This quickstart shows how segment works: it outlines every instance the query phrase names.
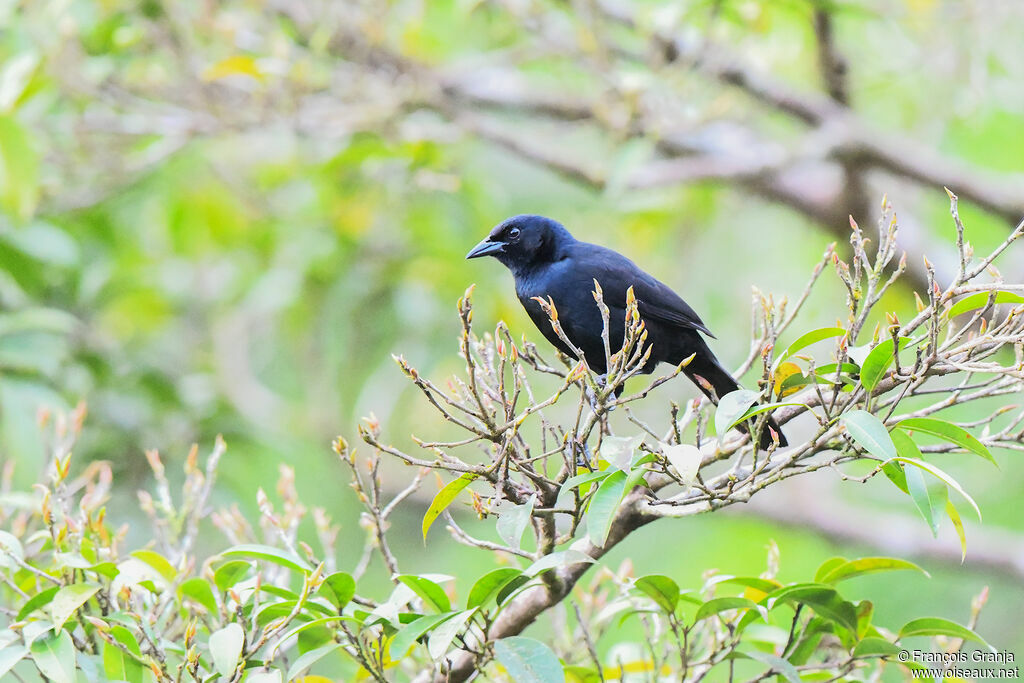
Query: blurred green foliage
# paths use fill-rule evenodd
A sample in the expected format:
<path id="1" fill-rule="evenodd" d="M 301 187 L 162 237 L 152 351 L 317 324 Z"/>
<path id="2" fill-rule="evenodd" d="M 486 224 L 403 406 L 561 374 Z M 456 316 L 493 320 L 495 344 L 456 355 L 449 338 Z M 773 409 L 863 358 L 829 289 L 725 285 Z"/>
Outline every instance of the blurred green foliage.
<path id="1" fill-rule="evenodd" d="M 724 181 L 633 192 L 611 181 L 603 192 L 587 189 L 470 134 L 460 135 L 430 111 L 404 116 L 352 62 L 331 53 L 332 35 L 349 17 L 344 10 L 313 18 L 313 30 L 267 3 L 134 0 L 5 0 L 0 9 L 0 453 L 18 462 L 17 481 L 32 483 L 47 451 L 35 423 L 38 410 L 61 411 L 85 399 L 92 414 L 76 460 L 109 459 L 116 469 L 115 515 L 149 474 L 141 452 L 158 446 L 169 463 L 182 461 L 190 445 L 223 434 L 232 447 L 217 496 L 255 513 L 251 490 L 270 485 L 282 460 L 297 468 L 299 491 L 343 520 L 354 509 L 328 443 L 372 411 L 397 435 L 437 429 L 392 365 L 391 353 L 403 353 L 425 374 L 441 377 L 456 365 L 454 299 L 476 281 L 477 321 L 505 319 L 516 333 L 533 334 L 503 271 L 461 257 L 492 225 L 511 213 L 534 212 L 556 216 L 580 237 L 623 250 L 684 295 L 720 337 L 715 348 L 728 364 L 746 352 L 751 286 L 793 299 L 831 236 L 802 215 Z M 867 120 L 994 171 L 1020 172 L 1024 101 L 1020 36 L 1022 12 L 1015 2 L 832 2 L 851 65 L 852 97 Z M 465 70 L 526 51 L 517 68 L 531 81 L 577 95 L 603 90 L 591 67 L 550 46 L 532 53 L 531 12 L 578 28 L 558 3 L 405 2 L 350 4 L 371 39 L 427 64 Z M 641 3 L 647 21 L 712 35 L 786 81 L 809 90 L 819 88 L 808 0 Z M 702 568 L 729 561 L 730 571 L 758 572 L 768 536 L 778 539 L 796 576 L 808 574 L 831 552 L 811 536 L 726 517 L 651 528 L 621 553 L 692 585 Z M 1000 474 L 951 461 L 948 467 L 979 499 L 988 523 L 1024 532 L 1015 486 L 1024 474 L 1020 461 L 999 453 Z M 720 111 L 754 122 L 746 99 L 678 72 L 670 76 L 687 96 L 677 109 L 685 120 L 714 121 Z M 889 196 L 917 216 L 925 245 L 952 234 L 942 188 L 916 190 L 894 179 Z M 641 143 L 604 140 L 583 129 L 563 141 L 578 154 L 626 172 L 650 151 Z M 971 573 L 970 557 L 964 572 L 936 572 L 935 591 L 961 597 L 987 582 L 1018 599 L 1020 588 L 1003 578 Z M 1000 646 L 1024 645 L 1024 631 L 1007 601 L 994 607 L 988 632 Z M 963 213 L 979 252 L 1006 232 L 1003 221 L 965 207 Z M 421 562 L 430 570 L 457 572 L 465 550 L 435 543 Z M 806 310 L 808 327 L 832 324 L 825 303 L 839 286 L 830 282 Z M 858 504 L 888 509 L 897 505 L 887 490 L 870 485 L 855 489 Z M 756 123 L 790 141 L 804 133 L 778 114 Z M 676 381 L 652 400 L 692 398 L 693 389 Z M 891 295 L 892 310 L 913 311 L 912 294 L 904 289 Z M 662 535 L 684 539 L 677 557 L 663 557 Z M 417 516 L 408 520 L 409 555 L 419 554 Z M 898 578 L 874 587 L 915 600 Z M 631 73 L 619 70 L 607 77 L 629 90 Z M 353 522 L 341 532 L 352 543 L 363 534 Z M 366 100 L 365 112 L 329 106 Z"/>

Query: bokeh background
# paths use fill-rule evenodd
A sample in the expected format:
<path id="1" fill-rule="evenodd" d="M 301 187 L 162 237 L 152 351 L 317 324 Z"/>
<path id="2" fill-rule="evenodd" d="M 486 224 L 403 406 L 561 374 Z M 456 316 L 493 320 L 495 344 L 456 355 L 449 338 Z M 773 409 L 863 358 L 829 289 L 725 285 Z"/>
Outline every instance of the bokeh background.
<path id="1" fill-rule="evenodd" d="M 508 214 L 543 213 L 563 221 L 578 237 L 617 248 L 682 293 L 719 337 L 714 347 L 727 365 L 737 365 L 748 351 L 752 289 L 794 300 L 828 243 L 849 238 L 848 215 L 872 230 L 885 192 L 899 214 L 909 273 L 888 301 L 891 311 L 911 315 L 927 252 L 942 279 L 950 271 L 953 231 L 944 184 L 960 195 L 969 238 L 979 253 L 999 243 L 1024 212 L 1024 5 L 1014 0 L 693 0 L 678 2 L 415 0 L 346 3 L 327 0 L 3 0 L 0 14 L 0 458 L 16 462 L 16 484 L 30 486 L 47 461 L 36 415 L 88 402 L 90 417 L 75 460 L 106 459 L 116 467 L 115 519 L 136 519 L 135 491 L 150 482 L 143 450 L 157 447 L 173 472 L 195 442 L 207 450 L 219 433 L 229 444 L 215 498 L 256 518 L 256 487 L 272 490 L 282 464 L 293 468 L 305 504 L 326 508 L 341 525 L 339 568 L 356 563 L 364 535 L 346 476 L 328 445 L 338 433 L 353 439 L 359 419 L 373 412 L 395 444 L 445 431 L 391 360 L 398 353 L 438 382 L 457 369 L 455 301 L 472 282 L 481 331 L 503 318 L 515 333 L 538 337 L 513 296 L 510 276 L 496 262 L 463 261 L 466 251 Z M 613 555 L 696 588 L 707 568 L 743 575 L 761 572 L 770 541 L 780 546 L 783 578 L 804 579 L 830 555 L 892 554 L 917 559 L 932 575 L 858 579 L 851 597 L 875 600 L 882 625 L 928 614 L 966 620 L 971 598 L 989 585 L 991 599 L 977 628 L 994 644 L 1024 653 L 1024 517 L 1021 455 L 1003 451 L 999 471 L 955 455 L 941 461 L 980 502 L 986 521 L 966 520 L 969 554 L 964 564 L 948 522 L 937 539 L 885 482 L 845 483 L 831 470 L 782 484 L 741 510 L 645 528 Z M 457 545 L 438 528 L 424 547 L 417 534 L 427 499 L 413 499 L 394 522 L 400 558 L 425 570 L 475 576 L 494 559 Z M 843 294 L 828 272 L 797 325 L 800 330 L 829 325 L 843 312 Z M 649 398 L 656 411 L 696 394 L 682 379 Z M 1001 262 L 1007 279 L 1024 275 L 1022 252 L 1015 248 Z"/>

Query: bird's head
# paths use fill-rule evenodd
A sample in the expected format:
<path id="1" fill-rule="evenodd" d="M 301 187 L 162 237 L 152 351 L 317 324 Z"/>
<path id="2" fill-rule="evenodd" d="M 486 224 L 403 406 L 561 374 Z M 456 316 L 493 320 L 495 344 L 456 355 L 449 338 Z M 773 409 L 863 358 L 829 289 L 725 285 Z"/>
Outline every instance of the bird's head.
<path id="1" fill-rule="evenodd" d="M 570 233 L 559 223 L 552 219 L 537 215 L 518 215 L 507 219 L 495 227 L 486 238 L 474 247 L 467 255 L 467 259 L 489 256 L 493 256 L 511 269 L 556 260 L 562 247 L 574 241 Z"/>

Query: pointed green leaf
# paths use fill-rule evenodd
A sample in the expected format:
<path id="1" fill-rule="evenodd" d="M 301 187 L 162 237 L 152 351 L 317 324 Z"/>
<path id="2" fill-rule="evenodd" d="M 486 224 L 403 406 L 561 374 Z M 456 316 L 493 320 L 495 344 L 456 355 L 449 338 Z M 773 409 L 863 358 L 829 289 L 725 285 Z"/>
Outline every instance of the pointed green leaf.
<path id="1" fill-rule="evenodd" d="M 910 468 L 905 470 L 905 475 L 909 494 L 914 502 L 920 514 L 929 526 L 934 536 L 937 536 L 938 530 L 938 521 L 932 516 L 932 505 L 928 490 L 922 474 L 920 470 L 915 468 Z"/>
<path id="2" fill-rule="evenodd" d="M 753 601 L 747 598 L 732 596 L 713 598 L 706 602 L 699 608 L 694 617 L 694 621 L 696 622 L 725 611 L 743 609 L 756 611 L 764 617 L 765 611 L 764 607 Z"/>
<path id="3" fill-rule="evenodd" d="M 866 657 L 887 657 L 896 656 L 900 653 L 901 648 L 882 638 L 874 637 L 865 637 L 858 642 L 853 652 L 853 657 L 857 658 Z"/>
<path id="4" fill-rule="evenodd" d="M 214 582 L 218 589 L 222 592 L 226 591 L 237 583 L 242 580 L 252 567 L 250 562 L 239 560 L 232 560 L 222 564 L 214 571 Z"/>
<path id="5" fill-rule="evenodd" d="M 493 570 L 485 574 L 474 583 L 468 595 L 466 605 L 467 609 L 478 607 L 483 605 L 511 581 L 522 574 L 521 570 L 513 567 L 501 567 Z"/>
<path id="6" fill-rule="evenodd" d="M 438 625 L 450 619 L 458 613 L 455 612 L 444 612 L 444 613 L 420 616 L 399 630 L 391 640 L 389 646 L 391 660 L 398 660 L 406 656 L 410 648 L 414 646 L 419 638 Z"/>
<path id="7" fill-rule="evenodd" d="M 634 583 L 635 587 L 650 597 L 664 610 L 668 613 L 673 613 L 679 601 L 680 591 L 678 584 L 672 578 L 662 575 L 649 575 L 636 579 Z"/>
<path id="8" fill-rule="evenodd" d="M 601 480 L 609 476 L 614 470 L 607 470 L 586 472 L 567 479 L 561 486 L 561 491 L 567 491 L 571 489 L 593 481 Z"/>
<path id="9" fill-rule="evenodd" d="M 66 631 L 61 629 L 56 632 L 50 631 L 34 640 L 30 646 L 30 650 L 34 661 L 40 672 L 54 683 L 77 683 L 75 650 L 70 634 Z"/>
<path id="10" fill-rule="evenodd" d="M 715 412 L 715 426 L 717 435 L 722 438 L 730 428 L 740 420 L 744 414 L 759 398 L 759 393 L 751 390 L 739 389 L 721 397 Z"/>
<path id="11" fill-rule="evenodd" d="M 966 312 L 979 309 L 987 306 L 992 293 L 988 292 L 979 292 L 962 298 L 952 305 L 947 312 L 948 318 L 953 318 Z M 1024 303 L 1024 297 L 1011 292 L 1001 291 L 994 292 L 994 304 L 1020 304 Z"/>
<path id="12" fill-rule="evenodd" d="M 334 606 L 340 610 L 350 601 L 355 594 L 356 586 L 355 580 L 350 574 L 343 572 L 337 572 L 328 576 L 320 588 L 319 593 L 323 594 Z"/>
<path id="13" fill-rule="evenodd" d="M 901 559 L 884 557 L 868 557 L 844 562 L 833 567 L 820 579 L 815 580 L 821 583 L 834 584 L 858 576 L 886 571 L 903 570 L 915 570 L 929 577 L 927 572 L 917 565 Z"/>
<path id="14" fill-rule="evenodd" d="M 447 484 L 438 491 L 424 515 L 421 525 L 423 540 L 426 541 L 427 534 L 432 524 L 448 506 L 452 503 L 459 493 L 469 485 L 478 476 L 471 473 L 465 473 L 458 478 Z"/>
<path id="15" fill-rule="evenodd" d="M 299 656 L 290 667 L 285 680 L 292 681 L 318 661 L 328 655 L 342 648 L 342 644 L 333 642 L 328 644 L 306 652 Z"/>
<path id="16" fill-rule="evenodd" d="M 544 572 L 554 568 L 567 566 L 583 562 L 590 563 L 595 562 L 594 558 L 581 551 L 570 548 L 564 551 L 558 551 L 544 556 L 540 558 L 522 572 L 527 577 L 535 577 Z"/>
<path id="17" fill-rule="evenodd" d="M 588 538 L 593 545 L 603 547 L 611 528 L 614 516 L 624 496 L 627 475 L 621 471 L 615 471 L 606 479 L 602 482 L 590 502 L 587 515 L 587 524 Z"/>
<path id="18" fill-rule="evenodd" d="M 208 614 L 218 614 L 218 608 L 215 596 L 212 588 L 207 580 L 198 577 L 194 577 L 185 581 L 179 586 L 178 591 L 179 596 L 183 598 L 189 598 L 200 605 L 205 608 Z"/>
<path id="19" fill-rule="evenodd" d="M 832 570 L 849 562 L 848 558 L 842 557 L 832 557 L 821 564 L 817 570 L 814 577 L 814 582 L 819 583 L 823 583 L 822 579 L 829 574 Z"/>
<path id="20" fill-rule="evenodd" d="M 245 641 L 245 635 L 240 625 L 236 623 L 231 623 L 223 628 L 211 634 L 209 640 L 209 649 L 216 669 L 224 678 L 230 678 L 236 669 Z"/>
<path id="21" fill-rule="evenodd" d="M 981 518 L 980 509 L 972 497 L 967 494 L 966 492 L 954 478 L 933 464 L 920 460 L 900 456 L 897 461 L 912 465 L 931 474 L 956 491 L 967 500 L 975 511 L 980 522 Z"/>
<path id="22" fill-rule="evenodd" d="M 988 460 L 993 464 L 999 466 L 986 446 L 966 430 L 959 426 L 943 420 L 921 417 L 923 418 L 910 418 L 900 421 L 896 426 L 901 429 L 924 432 L 936 436 L 961 447 Z"/>
<path id="23" fill-rule="evenodd" d="M 50 612 L 55 628 L 60 629 L 71 615 L 84 604 L 96 593 L 100 590 L 101 586 L 95 583 L 80 583 L 63 587 L 55 594 L 50 605 Z"/>
<path id="24" fill-rule="evenodd" d="M 805 583 L 786 586 L 770 595 L 767 602 L 770 610 L 784 603 L 795 602 L 808 606 L 818 615 L 832 621 L 846 629 L 852 634 L 857 634 L 857 617 L 856 610 L 853 604 L 843 599 L 832 586 L 823 584 Z"/>
<path id="25" fill-rule="evenodd" d="M 470 609 L 456 614 L 433 629 L 428 638 L 427 645 L 428 653 L 435 661 L 441 658 L 448 650 L 456 635 L 465 628 L 468 622 L 475 613 L 477 609 Z"/>
<path id="26" fill-rule="evenodd" d="M 530 522 L 536 499 L 536 495 L 531 495 L 525 503 L 501 509 L 496 526 L 498 534 L 507 545 L 517 549 L 521 547 L 522 536 Z"/>
<path id="27" fill-rule="evenodd" d="M 822 340 L 841 336 L 846 334 L 846 330 L 839 327 L 832 327 L 828 328 L 821 328 L 805 333 L 792 342 L 775 361 L 772 368 L 777 368 L 780 364 L 798 351 Z"/>
<path id="28" fill-rule="evenodd" d="M 896 457 L 897 453 L 891 437 L 884 425 L 875 415 L 863 410 L 853 410 L 843 414 L 841 420 L 851 437 L 857 444 L 876 457 L 888 460 Z"/>
<path id="29" fill-rule="evenodd" d="M 898 638 L 917 636 L 947 636 L 975 642 L 985 646 L 991 651 L 996 652 L 995 648 L 974 631 L 957 623 L 943 618 L 933 617 L 926 617 L 913 620 L 905 624 L 899 631 Z"/>
<path id="30" fill-rule="evenodd" d="M 22 621 L 33 612 L 44 607 L 50 603 L 61 587 L 55 586 L 39 593 L 33 596 L 23 604 L 16 617 L 16 621 Z"/>
<path id="31" fill-rule="evenodd" d="M 431 606 L 439 612 L 447 612 L 451 611 L 451 606 L 450 601 L 443 588 L 432 580 L 423 576 L 413 575 L 398 575 L 396 579 L 410 588 L 427 604 Z"/>
<path id="32" fill-rule="evenodd" d="M 879 342 L 868 354 L 861 366 L 860 378 L 862 386 L 870 393 L 878 384 L 894 361 L 895 357 L 895 346 L 891 339 L 886 339 Z M 898 348 L 902 350 L 910 343 L 910 339 L 906 337 L 899 337 L 897 341 Z"/>
<path id="33" fill-rule="evenodd" d="M 0 680 L 15 666 L 22 660 L 29 651 L 27 647 L 20 645 L 11 645 L 0 650 Z"/>
<path id="34" fill-rule="evenodd" d="M 133 551 L 131 555 L 148 565 L 154 569 L 169 582 L 173 582 L 177 576 L 177 572 L 171 563 L 159 553 L 147 549 Z"/>
<path id="35" fill-rule="evenodd" d="M 757 650 L 749 649 L 741 651 L 735 651 L 737 655 L 749 658 L 769 666 L 772 670 L 781 675 L 790 683 L 802 683 L 800 676 L 796 668 L 789 662 L 781 658 L 771 654 Z"/>
<path id="36" fill-rule="evenodd" d="M 965 532 L 962 520 L 957 509 L 950 499 L 947 498 L 945 505 L 946 512 L 952 522 L 958 537 L 962 551 L 961 563 L 965 562 L 967 549 Z"/>
<path id="37" fill-rule="evenodd" d="M 271 546 L 259 544 L 241 544 L 233 547 L 221 553 L 224 558 L 254 558 L 267 561 L 291 569 L 307 573 L 311 573 L 312 569 L 305 560 L 291 553 Z"/>
<path id="38" fill-rule="evenodd" d="M 499 639 L 494 645 L 495 656 L 515 683 L 565 683 L 565 678 L 561 663 L 558 658 L 547 645 L 534 639 L 518 636 Z"/>
<path id="39" fill-rule="evenodd" d="M 702 461 L 702 454 L 696 446 L 689 444 L 661 444 L 662 452 L 667 460 L 675 469 L 684 485 L 690 487 L 694 483 Z"/>

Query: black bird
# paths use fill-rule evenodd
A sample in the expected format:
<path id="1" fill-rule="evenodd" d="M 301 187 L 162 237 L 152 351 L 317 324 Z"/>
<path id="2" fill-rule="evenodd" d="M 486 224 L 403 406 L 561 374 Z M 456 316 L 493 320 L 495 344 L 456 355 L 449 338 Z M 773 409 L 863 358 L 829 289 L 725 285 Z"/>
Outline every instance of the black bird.
<path id="1" fill-rule="evenodd" d="M 693 309 L 667 286 L 642 270 L 628 258 L 608 248 L 576 240 L 560 222 L 538 215 L 520 215 L 509 218 L 494 228 L 489 235 L 467 254 L 466 259 L 493 256 L 513 273 L 518 298 L 534 323 L 551 344 L 570 357 L 577 357 L 552 329 L 549 318 L 534 297 L 552 298 L 565 336 L 583 352 L 589 366 L 600 375 L 607 372 L 602 334 L 603 320 L 592 294 L 595 279 L 602 286 L 604 302 L 610 309 L 609 335 L 612 349 L 621 348 L 624 334 L 627 289 L 632 285 L 638 304 L 638 309 L 648 332 L 647 343 L 652 345 L 651 355 L 642 372 L 650 374 L 661 361 L 675 365 L 694 355 L 684 372 L 713 401 L 739 388 L 739 384 L 716 358 L 701 335 L 713 336 Z M 782 447 L 788 443 L 777 423 L 769 418 L 768 424 L 778 435 Z M 772 442 L 771 433 L 766 429 L 761 438 L 761 448 L 768 448 Z M 709 390 L 697 377 L 703 378 L 711 386 Z"/>

